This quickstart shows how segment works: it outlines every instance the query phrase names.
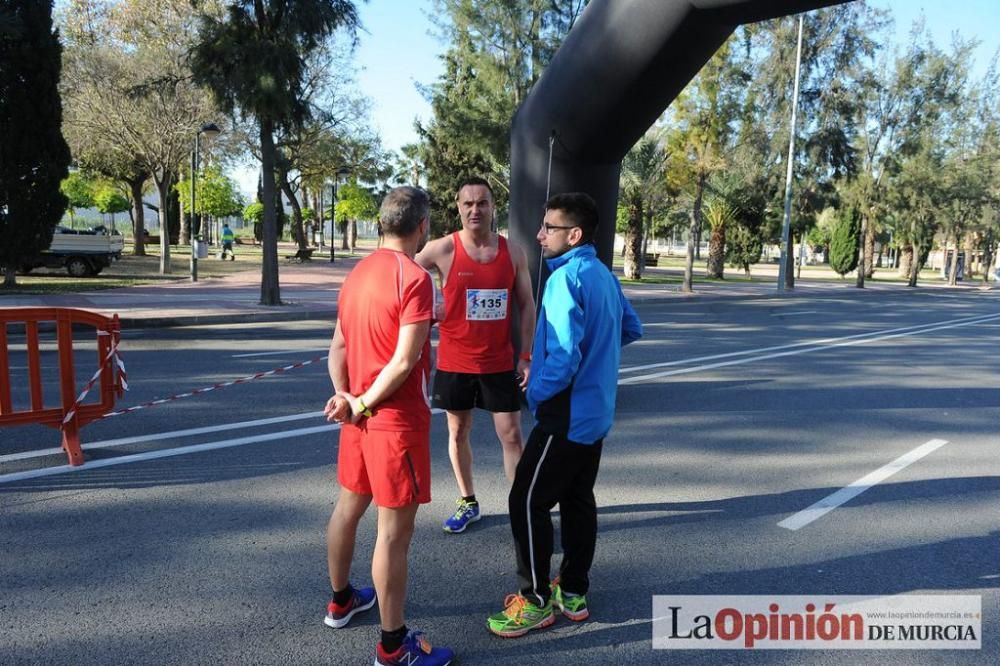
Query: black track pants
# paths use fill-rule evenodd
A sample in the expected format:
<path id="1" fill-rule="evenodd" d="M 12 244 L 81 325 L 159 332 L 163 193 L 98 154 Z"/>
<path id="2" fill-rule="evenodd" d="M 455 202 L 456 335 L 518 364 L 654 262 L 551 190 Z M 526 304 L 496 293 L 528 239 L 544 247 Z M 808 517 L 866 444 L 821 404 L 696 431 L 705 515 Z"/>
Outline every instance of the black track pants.
<path id="1" fill-rule="evenodd" d="M 553 550 L 553 527 L 550 512 L 557 503 L 560 507 L 563 559 L 559 574 L 562 589 L 577 594 L 585 594 L 589 588 L 589 571 L 593 561 L 597 531 L 596 504 L 593 491 L 599 468 L 603 439 L 591 445 L 580 444 L 545 432 L 536 426 L 526 443 L 509 496 L 509 512 L 516 549 L 520 592 L 534 604 L 545 605 L 550 597 L 550 569 Z"/>

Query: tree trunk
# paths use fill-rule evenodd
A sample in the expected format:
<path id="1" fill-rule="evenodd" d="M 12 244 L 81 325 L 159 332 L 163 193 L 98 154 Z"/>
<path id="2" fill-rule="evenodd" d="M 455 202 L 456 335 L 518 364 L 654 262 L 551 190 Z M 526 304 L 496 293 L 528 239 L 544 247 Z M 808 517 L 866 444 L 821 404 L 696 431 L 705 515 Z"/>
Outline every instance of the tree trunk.
<path id="1" fill-rule="evenodd" d="M 172 273 L 171 267 L 170 254 L 168 209 L 171 185 L 171 173 L 165 169 L 159 177 L 154 177 L 160 200 L 158 215 L 160 227 L 160 267 L 159 272 L 164 275 Z"/>
<path id="2" fill-rule="evenodd" d="M 349 240 L 349 230 L 350 226 L 348 222 L 346 221 L 341 224 L 339 229 L 341 237 L 341 249 L 345 251 L 349 251 L 350 247 Z"/>
<path id="3" fill-rule="evenodd" d="M 870 230 L 870 226 L 867 214 L 862 216 L 862 226 L 860 234 L 859 253 L 858 264 L 856 276 L 856 288 L 864 288 L 867 275 L 866 267 L 869 259 L 867 240 Z"/>
<path id="4" fill-rule="evenodd" d="M 725 257 L 725 249 L 726 237 L 725 224 L 721 223 L 712 228 L 710 238 L 707 265 L 707 271 L 708 277 L 718 279 L 724 279 Z"/>
<path id="5" fill-rule="evenodd" d="M 642 237 L 642 244 L 641 253 L 644 261 L 645 261 L 645 257 L 648 253 L 648 245 L 651 234 L 652 226 L 652 215 L 651 206 L 645 210 Z"/>
<path id="6" fill-rule="evenodd" d="M 898 270 L 898 275 L 901 277 L 908 277 L 910 274 L 910 267 L 913 260 L 913 252 L 912 245 L 907 245 L 897 249 L 899 261 Z"/>
<path id="7" fill-rule="evenodd" d="M 643 203 L 641 197 L 631 196 L 629 204 L 629 213 L 624 242 L 624 251 L 623 274 L 626 279 L 641 280 L 643 259 L 641 250 L 642 236 L 641 228 L 643 216 Z"/>
<path id="8" fill-rule="evenodd" d="M 695 231 L 695 259 L 701 261 L 700 250 L 701 240 L 703 225 L 703 217 L 700 213 L 700 207 L 699 212 L 697 227 Z"/>
<path id="9" fill-rule="evenodd" d="M 4 275 L 3 288 L 11 288 L 16 287 L 16 268 L 13 266 L 6 266 L 4 269 Z"/>
<path id="10" fill-rule="evenodd" d="M 691 216 L 691 222 L 687 247 L 687 252 L 685 270 L 681 288 L 681 291 L 689 293 L 693 291 L 693 267 L 696 251 L 695 242 L 701 223 L 703 198 L 704 190 L 707 179 L 705 173 L 700 173 L 698 181 L 695 201 Z"/>
<path id="11" fill-rule="evenodd" d="M 875 256 L 874 255 L 876 234 L 872 223 L 870 219 L 866 226 L 867 229 L 864 237 L 865 251 L 865 258 L 864 269 L 866 278 L 872 278 L 874 273 Z"/>
<path id="12" fill-rule="evenodd" d="M 976 249 L 975 238 L 976 234 L 970 234 L 964 237 L 964 245 L 963 249 L 966 259 L 964 268 L 965 272 L 963 277 L 971 281 L 978 273 L 980 269 L 980 256 Z"/>
<path id="13" fill-rule="evenodd" d="M 273 121 L 266 119 L 260 119 L 260 130 L 262 173 L 262 203 L 264 209 L 262 231 L 262 242 L 263 256 L 260 304 L 265 305 L 281 305 L 278 266 L 277 241 L 277 225 L 275 201 L 276 197 L 275 178 L 275 166 L 276 152 L 273 139 Z"/>
<path id="14" fill-rule="evenodd" d="M 350 222 L 349 234 L 350 236 L 350 249 L 352 253 L 356 250 L 357 244 L 357 238 L 358 234 L 357 227 L 357 219 L 351 219 Z"/>
<path id="15" fill-rule="evenodd" d="M 133 221 L 133 254 L 136 256 L 145 256 L 145 231 L 144 208 L 142 197 L 142 186 L 145 181 L 145 177 L 127 180 L 133 202 L 133 209 L 132 213 Z"/>
<path id="16" fill-rule="evenodd" d="M 920 268 L 920 250 L 918 242 L 911 245 L 911 252 L 912 256 L 910 261 L 908 286 L 913 287 L 917 287 L 918 276 Z"/>
<path id="17" fill-rule="evenodd" d="M 287 200 L 292 209 L 292 237 L 296 241 L 298 249 L 303 250 L 307 247 L 303 226 L 302 210 L 299 202 L 289 183 L 287 176 L 287 172 L 283 170 L 279 170 L 278 179 L 278 183 Z"/>
<path id="18" fill-rule="evenodd" d="M 984 253 L 983 256 L 983 284 L 988 285 L 992 274 L 995 251 L 994 234 L 992 229 L 987 231 L 984 239 L 983 246 Z"/>
<path id="19" fill-rule="evenodd" d="M 955 286 L 957 282 L 957 268 L 959 260 L 959 253 L 961 242 L 961 237 L 960 235 L 953 236 L 955 249 L 948 269 L 948 273 L 947 277 L 949 286 Z M 946 242 L 945 254 L 946 258 L 948 254 L 948 245 Z"/>

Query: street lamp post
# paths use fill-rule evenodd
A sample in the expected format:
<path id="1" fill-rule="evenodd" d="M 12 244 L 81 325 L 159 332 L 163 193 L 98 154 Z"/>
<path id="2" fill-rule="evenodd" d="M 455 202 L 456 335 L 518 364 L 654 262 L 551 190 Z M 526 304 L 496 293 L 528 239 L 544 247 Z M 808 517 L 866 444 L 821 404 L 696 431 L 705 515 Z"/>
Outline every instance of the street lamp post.
<path id="1" fill-rule="evenodd" d="M 797 104 L 799 91 L 799 78 L 801 58 L 803 23 L 801 14 L 798 23 L 798 32 L 795 75 L 793 91 L 790 125 L 790 135 L 785 188 L 783 229 L 782 236 L 782 247 L 780 258 L 777 291 L 781 292 L 794 287 L 794 274 L 788 270 L 787 264 L 791 257 L 792 249 L 790 226 L 792 191 L 792 184 L 796 119 Z"/>
<path id="2" fill-rule="evenodd" d="M 202 125 L 196 133 L 192 154 L 191 163 L 190 208 L 190 237 L 191 247 L 190 274 L 192 283 L 198 281 L 197 265 L 198 257 L 199 236 L 196 232 L 196 182 L 199 165 L 200 137 L 203 133 L 210 139 L 218 135 L 221 130 L 213 123 L 208 122 Z"/>
<path id="3" fill-rule="evenodd" d="M 347 176 L 351 173 L 349 169 L 345 167 L 339 167 L 334 178 L 332 185 L 331 220 L 330 247 L 330 261 L 332 264 L 335 260 L 335 232 L 336 218 L 335 211 L 338 195 L 338 186 L 344 182 Z"/>
<path id="4" fill-rule="evenodd" d="M 323 200 L 324 186 L 321 182 L 319 189 L 319 249 L 322 250 L 324 246 L 324 228 L 325 226 Z"/>

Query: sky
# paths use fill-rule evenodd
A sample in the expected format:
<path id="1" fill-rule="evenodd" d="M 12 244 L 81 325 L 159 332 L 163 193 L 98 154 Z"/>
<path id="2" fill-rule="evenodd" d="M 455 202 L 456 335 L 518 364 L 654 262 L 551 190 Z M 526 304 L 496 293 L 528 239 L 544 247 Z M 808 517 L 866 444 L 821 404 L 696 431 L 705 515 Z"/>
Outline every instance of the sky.
<path id="1" fill-rule="evenodd" d="M 374 121 L 387 148 L 398 150 L 403 145 L 417 141 L 412 127 L 414 116 L 427 120 L 431 115 L 429 105 L 416 90 L 414 83 L 431 84 L 440 74 L 443 68 L 438 56 L 445 46 L 431 35 L 433 25 L 429 16 L 433 5 L 429 0 L 371 0 L 358 8 L 367 32 L 361 34 L 361 45 L 357 53 L 358 77 L 361 90 L 372 98 L 375 104 Z M 936 43 L 944 48 L 950 44 L 952 31 L 956 31 L 964 37 L 977 37 L 983 41 L 977 55 L 978 74 L 984 72 L 989 59 L 1000 44 L 1000 0 L 873 0 L 871 6 L 890 9 L 896 21 L 897 42 L 905 44 L 912 23 L 923 12 Z"/>
<path id="2" fill-rule="evenodd" d="M 404 145 L 418 140 L 413 125 L 414 119 L 429 120 L 431 116 L 430 105 L 417 90 L 417 84 L 428 85 L 434 82 L 444 69 L 439 56 L 447 46 L 435 33 L 432 0 L 371 0 L 357 3 L 363 27 L 356 56 L 358 88 L 373 101 L 372 120 L 382 139 L 384 148 L 397 151 Z M 977 52 L 974 77 L 984 73 L 989 61 L 1000 45 L 1000 0 L 869 0 L 872 6 L 890 9 L 895 20 L 896 44 L 905 45 L 912 22 L 923 13 L 936 44 L 944 48 L 950 45 L 952 32 L 958 32 L 963 38 L 976 37 L 982 42 Z M 256 190 L 256 168 L 239 176 L 242 189 L 251 192 Z"/>

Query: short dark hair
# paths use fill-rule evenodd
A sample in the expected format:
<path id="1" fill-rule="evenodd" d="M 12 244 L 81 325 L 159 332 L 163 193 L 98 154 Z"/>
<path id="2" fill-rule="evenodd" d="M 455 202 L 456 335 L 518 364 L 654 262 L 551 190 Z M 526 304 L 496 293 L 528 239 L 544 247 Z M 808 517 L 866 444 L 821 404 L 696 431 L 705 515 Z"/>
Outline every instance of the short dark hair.
<path id="1" fill-rule="evenodd" d="M 379 219 L 379 227 L 385 235 L 403 238 L 411 235 L 417 230 L 421 221 L 429 217 L 430 198 L 428 194 L 420 188 L 409 186 L 402 186 L 391 189 L 385 197 L 380 208 Z"/>
<path id="2" fill-rule="evenodd" d="M 481 177 L 475 176 L 469 176 L 460 180 L 456 189 L 456 200 L 461 190 L 462 189 L 467 186 L 485 186 L 490 193 L 491 199 L 495 200 L 495 196 L 491 186 L 487 180 Z"/>
<path id="3" fill-rule="evenodd" d="M 557 210 L 562 212 L 571 222 L 574 226 L 578 226 L 583 234 L 582 244 L 593 243 L 598 225 L 598 212 L 596 202 L 588 194 L 581 192 L 572 192 L 553 195 L 545 203 L 545 210 Z"/>

